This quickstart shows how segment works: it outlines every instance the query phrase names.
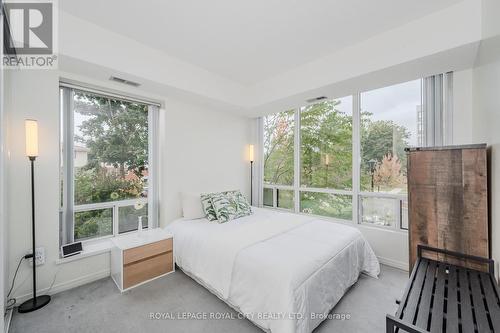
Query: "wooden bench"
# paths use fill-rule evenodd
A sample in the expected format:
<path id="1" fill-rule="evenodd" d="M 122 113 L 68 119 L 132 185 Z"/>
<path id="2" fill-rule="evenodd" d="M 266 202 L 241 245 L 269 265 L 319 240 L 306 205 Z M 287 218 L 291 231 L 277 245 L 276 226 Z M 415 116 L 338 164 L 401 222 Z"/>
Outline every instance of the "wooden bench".
<path id="1" fill-rule="evenodd" d="M 386 333 L 403 332 L 415 333 L 434 332 L 466 333 L 500 332 L 500 303 L 498 287 L 494 277 L 494 263 L 492 259 L 466 255 L 460 253 L 419 245 L 417 252 L 417 260 L 411 274 L 410 279 L 404 293 L 395 316 L 386 315 Z M 488 272 L 463 267 L 428 258 L 422 256 L 423 251 L 436 257 L 441 256 L 452 257 L 482 264 L 487 268 Z"/>

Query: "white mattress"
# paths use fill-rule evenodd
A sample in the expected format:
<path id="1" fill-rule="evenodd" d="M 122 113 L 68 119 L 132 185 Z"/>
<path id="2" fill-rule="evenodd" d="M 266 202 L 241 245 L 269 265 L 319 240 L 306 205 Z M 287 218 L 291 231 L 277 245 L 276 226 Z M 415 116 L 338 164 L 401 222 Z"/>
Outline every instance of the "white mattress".
<path id="1" fill-rule="evenodd" d="M 176 262 L 179 267 L 264 330 L 276 333 L 311 332 L 326 316 L 362 272 L 377 278 L 380 270 L 378 261 L 368 243 L 356 228 L 307 216 L 274 211 L 267 209 L 253 208 L 255 214 L 222 224 L 201 219 L 193 220 L 177 220 L 167 227 L 174 236 L 174 253 Z"/>

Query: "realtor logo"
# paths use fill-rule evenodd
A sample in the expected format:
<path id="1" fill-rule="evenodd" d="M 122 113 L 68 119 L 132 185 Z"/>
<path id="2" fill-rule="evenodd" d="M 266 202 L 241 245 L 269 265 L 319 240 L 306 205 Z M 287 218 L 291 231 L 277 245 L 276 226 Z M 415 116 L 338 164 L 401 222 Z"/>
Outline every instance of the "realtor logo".
<path id="1" fill-rule="evenodd" d="M 3 27 L 3 49 L 4 51 L 2 63 L 4 67 L 43 68 L 56 68 L 56 63 L 57 57 L 55 53 L 55 22 L 56 14 L 54 1 L 43 1 L 23 2 L 11 1 L 5 3 L 3 9 L 4 18 Z"/>

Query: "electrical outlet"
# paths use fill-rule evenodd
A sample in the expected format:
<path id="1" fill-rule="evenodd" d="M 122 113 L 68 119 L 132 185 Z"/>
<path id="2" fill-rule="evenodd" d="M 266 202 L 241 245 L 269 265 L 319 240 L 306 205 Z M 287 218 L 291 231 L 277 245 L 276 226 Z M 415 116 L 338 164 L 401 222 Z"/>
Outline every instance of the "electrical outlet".
<path id="1" fill-rule="evenodd" d="M 44 247 L 38 247 L 36 248 L 35 249 L 35 260 L 36 266 L 39 266 L 44 264 L 45 262 L 45 251 Z M 29 264 L 32 264 L 32 258 L 29 258 L 28 260 Z"/>

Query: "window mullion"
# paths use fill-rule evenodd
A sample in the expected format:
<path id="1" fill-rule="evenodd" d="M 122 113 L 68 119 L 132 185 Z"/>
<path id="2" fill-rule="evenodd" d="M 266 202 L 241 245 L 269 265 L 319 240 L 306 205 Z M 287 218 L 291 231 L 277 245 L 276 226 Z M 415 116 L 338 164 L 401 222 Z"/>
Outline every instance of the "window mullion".
<path id="1" fill-rule="evenodd" d="M 295 123 L 294 130 L 294 209 L 295 213 L 300 212 L 300 195 L 299 191 L 300 187 L 300 108 L 296 108 L 294 115 L 294 125 Z"/>
<path id="2" fill-rule="evenodd" d="M 65 109 L 63 114 L 65 121 L 64 131 L 65 137 L 64 136 L 65 144 L 64 143 L 65 150 L 65 154 L 64 154 L 66 166 L 66 176 L 65 181 L 66 193 L 67 195 L 65 199 L 66 209 L 65 215 L 66 237 L 66 243 L 70 243 L 74 242 L 74 202 L 75 198 L 74 191 L 74 162 L 73 158 L 74 146 L 74 120 L 73 107 L 74 93 L 73 89 L 66 89 L 64 96 L 64 105 Z"/>
<path id="3" fill-rule="evenodd" d="M 396 222 L 393 227 L 397 230 L 400 230 L 402 225 L 402 217 L 401 210 L 402 200 L 400 199 L 396 199 L 398 200 L 394 200 L 395 206 L 396 218 Z"/>
<path id="4" fill-rule="evenodd" d="M 115 236 L 119 235 L 119 214 L 118 207 L 115 203 L 113 206 L 112 220 L 113 230 L 113 236 Z"/>
<path id="5" fill-rule="evenodd" d="M 158 212 L 159 200 L 159 179 L 156 177 L 159 164 L 158 155 L 158 134 L 159 136 L 158 127 L 158 107 L 154 106 L 149 106 L 148 110 L 148 179 L 147 183 L 148 189 L 148 215 L 149 227 L 154 228 L 159 227 L 159 216 Z"/>
<path id="6" fill-rule="evenodd" d="M 361 123 L 360 118 L 360 93 L 356 93 L 352 95 L 353 99 L 352 122 L 352 195 L 352 210 L 353 212 L 352 217 L 353 221 L 352 222 L 356 224 L 359 223 L 359 219 L 360 213 L 359 206 L 360 178 L 360 161 L 361 157 L 360 130 Z"/>
<path id="7" fill-rule="evenodd" d="M 273 208 L 277 208 L 278 198 L 277 200 L 278 191 L 276 187 L 274 187 L 272 188 L 273 192 Z"/>

